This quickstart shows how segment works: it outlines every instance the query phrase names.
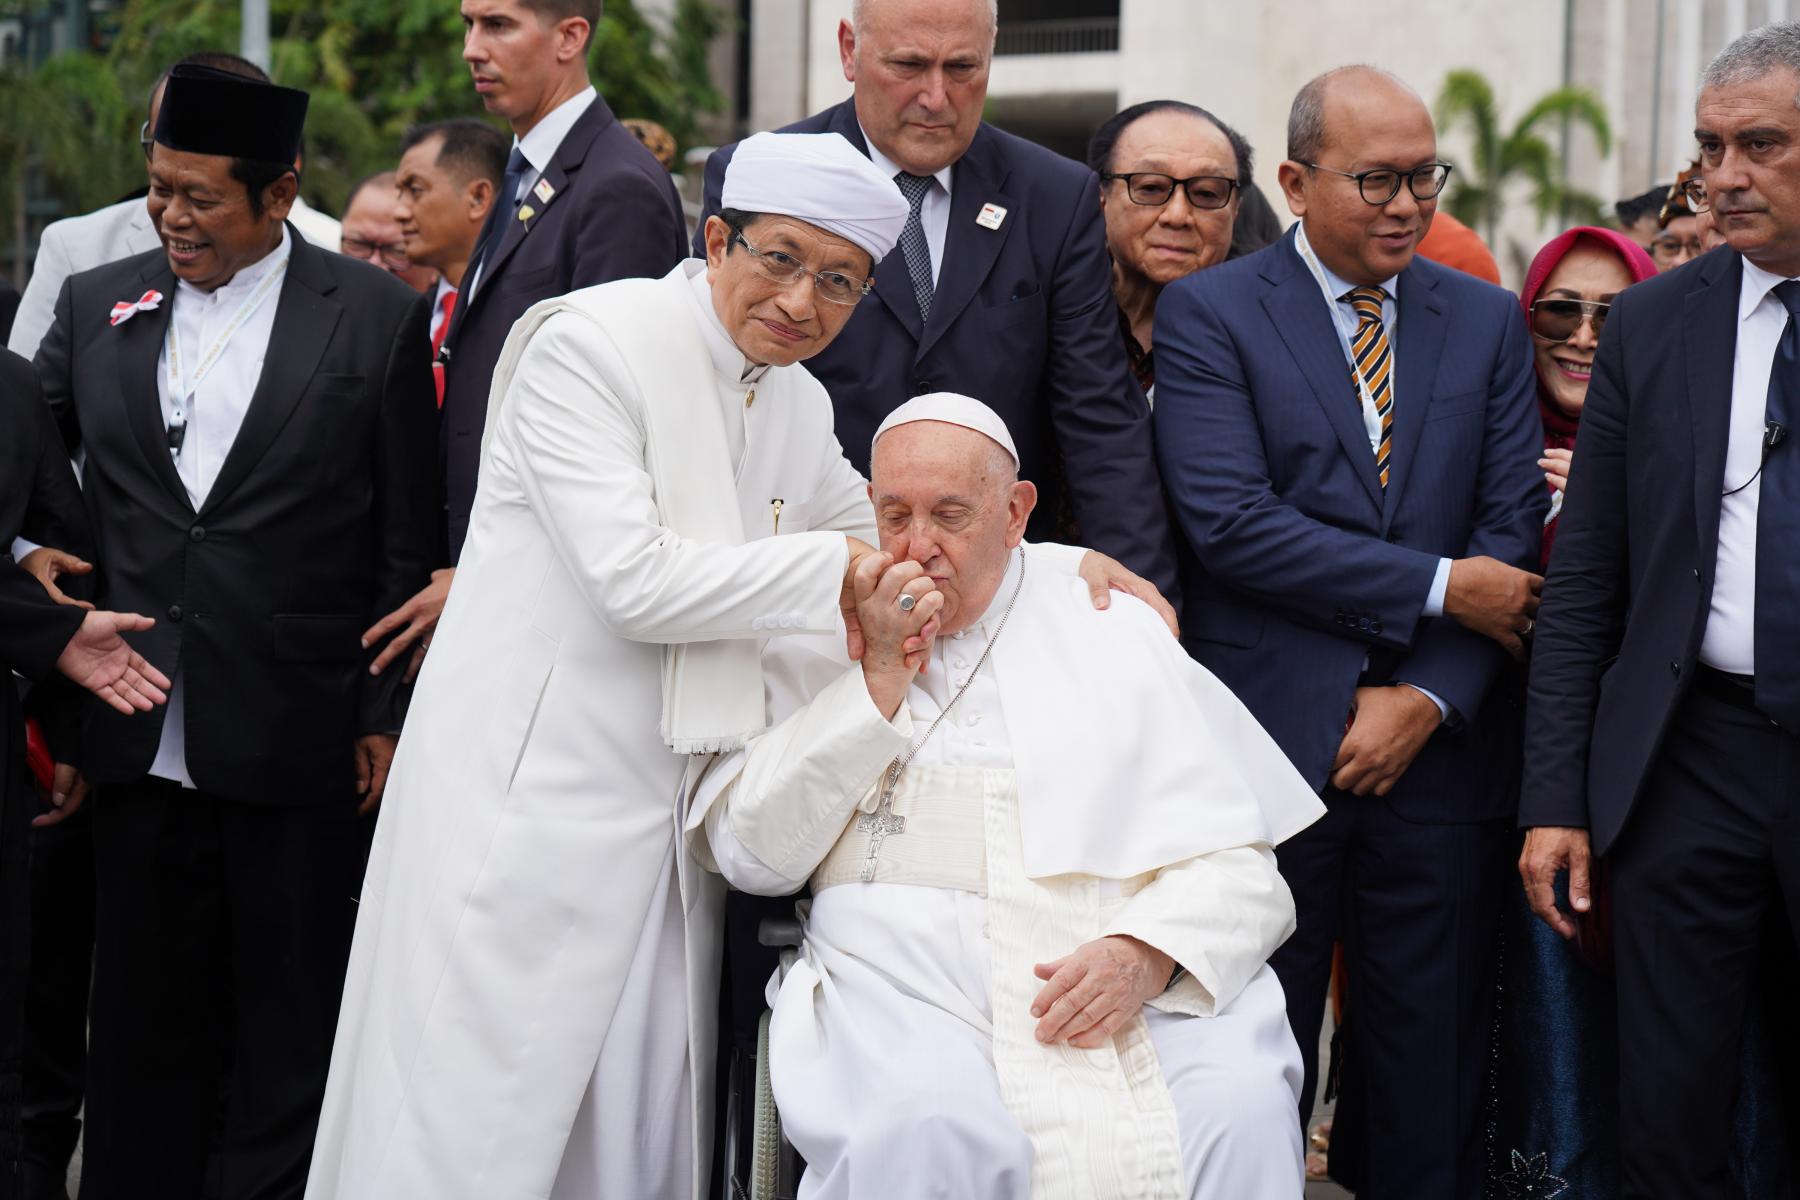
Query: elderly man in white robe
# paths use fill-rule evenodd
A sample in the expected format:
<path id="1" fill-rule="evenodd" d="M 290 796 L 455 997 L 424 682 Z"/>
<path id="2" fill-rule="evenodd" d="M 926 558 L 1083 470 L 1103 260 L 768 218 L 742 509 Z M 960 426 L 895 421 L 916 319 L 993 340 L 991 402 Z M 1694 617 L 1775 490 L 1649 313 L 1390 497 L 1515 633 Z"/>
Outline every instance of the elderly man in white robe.
<path id="1" fill-rule="evenodd" d="M 1086 1200 L 1146 1196 L 1270 1200 L 1303 1192 L 1301 1136 L 1292 1118 L 1302 1073 L 1280 986 L 1265 960 L 1293 929 L 1294 904 L 1276 868 L 1272 847 L 1322 815 L 1320 801 L 1245 708 L 1172 640 L 1150 608 L 1129 599 L 1102 613 L 1020 537 L 1035 499 L 998 415 L 969 398 L 935 394 L 902 405 L 875 435 L 871 488 L 883 553 L 859 563 L 853 584 L 867 653 L 853 665 L 833 637 L 781 638 L 764 648 L 764 674 L 774 725 L 699 776 L 687 828 L 694 845 L 738 888 L 776 895 L 812 883 L 803 955 L 775 994 L 769 1051 L 773 1088 L 787 1134 L 808 1164 L 799 1193 L 806 1200 L 933 1196 Z M 928 665 L 908 639 L 935 632 Z"/>
<path id="2" fill-rule="evenodd" d="M 707 254 L 656 280 L 617 281 L 534 306 L 513 330 L 496 373 L 469 539 L 399 744 L 370 858 L 307 1197 L 329 1199 L 697 1198 L 708 1157 L 721 886 L 683 852 L 678 805 L 690 756 L 733 749 L 765 727 L 759 642 L 839 628 L 842 599 L 875 534 L 864 482 L 841 455 L 826 393 L 798 364 L 836 337 L 909 212 L 891 183 L 838 135 L 760 135 L 745 141 L 724 186 L 737 223 L 709 221 Z M 1107 585 L 1148 586 L 1095 555 L 1080 566 L 1102 604 Z M 1070 571 L 1081 552 L 1054 555 Z"/>

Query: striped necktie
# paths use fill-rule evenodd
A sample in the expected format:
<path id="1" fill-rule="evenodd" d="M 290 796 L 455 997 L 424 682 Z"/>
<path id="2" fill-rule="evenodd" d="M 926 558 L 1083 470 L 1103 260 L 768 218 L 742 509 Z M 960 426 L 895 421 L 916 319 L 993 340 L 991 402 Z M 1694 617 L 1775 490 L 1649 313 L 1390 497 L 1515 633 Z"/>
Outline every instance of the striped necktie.
<path id="1" fill-rule="evenodd" d="M 1388 486 L 1392 422 L 1392 354 L 1382 314 L 1386 293 L 1381 287 L 1360 287 L 1349 290 L 1341 299 L 1349 302 L 1360 322 L 1350 343 L 1354 361 L 1353 382 L 1359 377 L 1373 403 L 1380 422 L 1380 433 L 1376 456 L 1376 465 L 1382 488 Z"/>

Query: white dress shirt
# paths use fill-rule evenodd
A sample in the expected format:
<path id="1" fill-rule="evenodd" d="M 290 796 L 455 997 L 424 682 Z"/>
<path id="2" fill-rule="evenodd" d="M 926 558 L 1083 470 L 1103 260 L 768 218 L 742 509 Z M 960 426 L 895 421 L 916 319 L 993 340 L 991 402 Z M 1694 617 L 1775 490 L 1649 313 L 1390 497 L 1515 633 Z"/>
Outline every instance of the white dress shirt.
<path id="1" fill-rule="evenodd" d="M 921 222 L 929 251 L 934 287 L 940 274 L 948 227 L 953 167 L 953 163 L 934 174 L 935 185 L 927 190 L 921 206 Z M 868 136 L 865 130 L 861 130 L 873 166 L 891 179 L 904 170 L 888 159 Z"/>
<path id="2" fill-rule="evenodd" d="M 560 145 L 578 119 L 599 96 L 591 85 L 564 102 L 547 114 L 522 137 L 515 136 L 513 146 L 524 157 L 528 168 L 521 178 L 518 189 L 508 202 L 516 206 L 546 171 Z M 476 265 L 473 276 L 465 281 L 471 296 L 475 293 L 484 273 L 485 257 L 484 261 Z M 511 213 L 502 213 L 507 220 Z"/>
<path id="3" fill-rule="evenodd" d="M 262 303 L 248 315 L 226 343 L 189 402 L 180 457 L 176 466 L 192 507 L 200 510 L 240 429 L 259 381 L 278 308 L 281 284 L 276 281 Z M 290 236 L 284 226 L 279 246 L 262 260 L 237 272 L 232 279 L 209 293 L 179 280 L 169 301 L 184 372 L 184 383 L 257 289 L 272 273 L 284 270 L 291 252 Z M 148 774 L 195 788 L 185 762 L 184 687 L 178 661 L 164 716 L 157 752 Z M 171 396 L 167 366 L 167 338 L 157 363 L 157 387 L 165 427 L 173 414 L 177 397 Z"/>
<path id="4" fill-rule="evenodd" d="M 1700 655 L 1701 662 L 1718 670 L 1745 675 L 1755 674 L 1754 634 L 1757 534 L 1762 454 L 1770 370 L 1789 315 L 1771 290 L 1786 279 L 1744 260 L 1731 395 L 1728 444 L 1721 494 L 1748 485 L 1721 499 L 1715 579 Z"/>

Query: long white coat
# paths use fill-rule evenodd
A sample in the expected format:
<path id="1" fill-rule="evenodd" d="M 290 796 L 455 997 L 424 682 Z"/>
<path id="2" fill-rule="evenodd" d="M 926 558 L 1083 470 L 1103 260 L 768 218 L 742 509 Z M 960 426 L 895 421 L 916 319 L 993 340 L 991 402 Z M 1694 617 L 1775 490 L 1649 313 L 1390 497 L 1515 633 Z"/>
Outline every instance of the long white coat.
<path id="1" fill-rule="evenodd" d="M 872 537 L 872 515 L 861 479 L 841 456 L 826 393 L 800 366 L 769 371 L 746 407 L 742 360 L 701 308 L 697 261 L 656 282 L 647 323 L 693 323 L 692 354 L 712 357 L 720 423 L 742 420 L 743 450 L 736 486 L 747 543 L 738 546 L 693 543 L 660 523 L 644 451 L 644 406 L 657 402 L 661 364 L 574 314 L 555 315 L 537 331 L 503 399 L 497 395 L 468 541 L 399 746 L 369 862 L 311 1178 L 309 1200 L 511 1200 L 549 1195 L 650 907 L 675 857 L 686 919 L 696 1195 L 708 1156 L 722 882 L 693 866 L 678 835 L 677 795 L 687 762 L 659 738 L 660 643 L 832 630 L 847 546 L 830 528 Z M 778 538 L 771 508 L 782 498 Z"/>

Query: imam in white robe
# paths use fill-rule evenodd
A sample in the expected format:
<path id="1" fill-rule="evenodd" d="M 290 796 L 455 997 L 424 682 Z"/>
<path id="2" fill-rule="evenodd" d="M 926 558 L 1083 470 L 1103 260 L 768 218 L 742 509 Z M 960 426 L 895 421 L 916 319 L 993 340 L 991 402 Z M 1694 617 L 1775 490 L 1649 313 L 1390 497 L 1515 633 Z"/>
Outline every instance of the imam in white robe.
<path id="1" fill-rule="evenodd" d="M 832 638 L 786 638 L 764 648 L 764 674 L 774 726 L 701 776 L 686 826 L 699 851 L 741 889 L 777 895 L 813 883 L 803 955 L 772 999 L 771 1076 L 785 1131 L 809 1165 L 799 1193 L 808 1200 L 940 1195 L 1076 1200 L 1145 1196 L 1270 1200 L 1301 1195 L 1304 1177 L 1296 1107 L 1302 1072 L 1279 985 L 1265 959 L 1293 929 L 1293 902 L 1275 866 L 1272 846 L 1322 815 L 1318 799 L 1231 693 L 1186 656 L 1147 607 L 1121 596 L 1108 612 L 1094 612 L 1083 590 L 1045 570 L 1031 546 L 1027 581 L 987 664 L 975 668 L 1019 577 L 1017 552 L 989 610 L 969 629 L 942 639 L 893 720 L 884 720 Z M 1168 953 L 1189 972 L 1097 1051 L 1037 1044 L 1028 1006 L 1043 985 L 1031 969 L 1109 933 L 1131 935 Z M 874 810 L 881 772 L 937 718 L 963 683 L 969 688 L 906 768 L 893 804 L 907 827 L 882 839 L 866 883 L 871 835 L 857 820 Z"/>

